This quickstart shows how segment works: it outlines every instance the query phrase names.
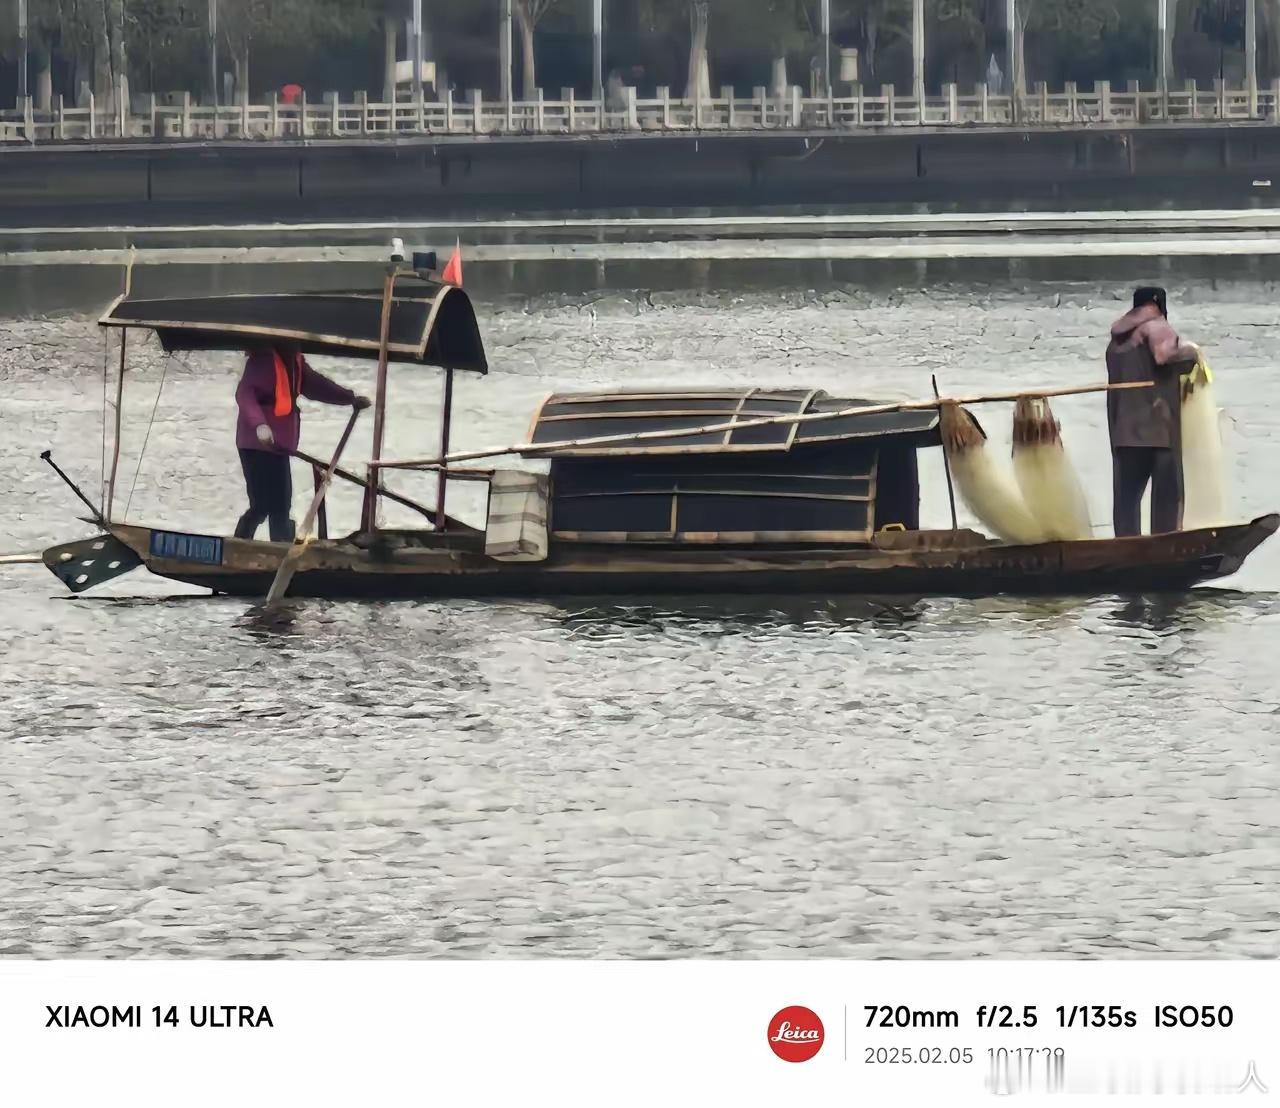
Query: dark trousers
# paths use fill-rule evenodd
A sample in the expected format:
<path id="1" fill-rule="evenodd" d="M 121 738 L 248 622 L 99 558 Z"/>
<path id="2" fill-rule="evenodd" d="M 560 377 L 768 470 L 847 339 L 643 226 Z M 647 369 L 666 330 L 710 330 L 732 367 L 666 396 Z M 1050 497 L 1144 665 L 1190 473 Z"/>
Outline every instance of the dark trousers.
<path id="1" fill-rule="evenodd" d="M 1141 501 L 1147 485 L 1151 483 L 1151 533 L 1156 534 L 1180 530 L 1183 510 L 1183 475 L 1180 452 L 1171 448 L 1113 447 L 1113 510 L 1114 530 L 1117 537 L 1141 535 Z"/>
<path id="2" fill-rule="evenodd" d="M 252 539 L 263 521 L 269 520 L 270 539 L 274 542 L 292 542 L 296 532 L 291 516 L 292 484 L 289 455 L 261 450 L 240 449 L 239 453 L 250 506 L 236 525 L 235 538 Z"/>

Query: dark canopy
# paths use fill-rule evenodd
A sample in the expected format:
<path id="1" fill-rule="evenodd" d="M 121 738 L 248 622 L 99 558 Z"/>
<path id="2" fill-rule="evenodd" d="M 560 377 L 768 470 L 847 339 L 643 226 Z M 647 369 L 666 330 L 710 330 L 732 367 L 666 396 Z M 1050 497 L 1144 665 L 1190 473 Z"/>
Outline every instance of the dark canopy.
<path id="1" fill-rule="evenodd" d="M 706 433 L 691 433 L 702 427 L 781 416 L 831 412 L 883 402 L 830 397 L 820 390 L 735 388 L 676 391 L 555 395 L 548 398 L 536 415 L 531 440 L 535 445 L 640 433 L 667 432 L 654 437 L 631 442 L 567 447 L 548 452 L 529 451 L 538 456 L 611 456 L 696 453 L 790 452 L 795 446 L 840 440 L 897 438 L 917 446 L 938 445 L 938 413 L 934 410 L 858 415 L 801 423 L 783 423 Z"/>
<path id="2" fill-rule="evenodd" d="M 274 341 L 294 342 L 306 353 L 375 360 L 379 353 L 382 294 L 379 290 L 345 292 L 302 292 L 146 300 L 121 298 L 99 322 L 106 327 L 140 327 L 155 330 L 166 351 L 211 350 L 242 350 Z M 485 373 L 487 362 L 474 311 L 466 292 L 456 287 L 406 278 L 396 284 L 389 330 L 390 361 Z"/>

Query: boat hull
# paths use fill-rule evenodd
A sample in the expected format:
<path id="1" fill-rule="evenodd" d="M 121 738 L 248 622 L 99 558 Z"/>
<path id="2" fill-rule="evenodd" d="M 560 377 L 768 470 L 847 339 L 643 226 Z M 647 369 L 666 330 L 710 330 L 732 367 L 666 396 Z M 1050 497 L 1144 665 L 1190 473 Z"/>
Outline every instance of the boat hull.
<path id="1" fill-rule="evenodd" d="M 952 540 L 911 544 L 910 533 L 888 546 L 811 549 L 745 549 L 620 546 L 613 548 L 557 545 L 548 561 L 533 563 L 499 562 L 469 550 L 416 548 L 373 552 L 344 541 L 312 544 L 302 555 L 289 596 L 331 598 L 540 597 L 573 595 L 806 594 L 826 595 L 889 594 L 979 596 L 1000 594 L 1069 595 L 1181 591 L 1199 583 L 1235 573 L 1252 551 L 1280 527 L 1280 515 L 1268 515 L 1245 524 L 1164 535 L 1015 546 L 975 538 L 973 546 Z M 155 531 L 120 525 L 112 531 L 138 553 L 153 574 L 228 595 L 261 597 L 267 593 L 286 546 L 268 543 L 218 539 L 220 562 L 212 565 L 153 555 Z"/>

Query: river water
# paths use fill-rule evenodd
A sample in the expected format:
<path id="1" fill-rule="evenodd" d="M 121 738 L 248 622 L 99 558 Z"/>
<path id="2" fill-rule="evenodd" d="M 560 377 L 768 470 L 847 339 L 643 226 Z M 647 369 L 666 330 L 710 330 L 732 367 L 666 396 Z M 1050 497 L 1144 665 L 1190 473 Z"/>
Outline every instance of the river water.
<path id="1" fill-rule="evenodd" d="M 263 625 L 241 601 L 211 598 L 137 573 L 75 600 L 40 566 L 0 571 L 0 956 L 655 957 L 1275 956 L 1278 952 L 1280 543 L 1268 544 L 1235 580 L 1183 596 L 1079 599 L 636 598 L 632 603 L 304 603 L 288 624 Z M 522 438 L 532 406 L 549 390 L 637 384 L 817 384 L 843 395 L 927 396 L 932 372 L 949 392 L 1096 380 L 1106 333 L 1131 280 L 1018 280 L 1005 271 L 968 281 L 897 269 L 863 286 L 807 270 L 784 289 L 692 266 L 665 270 L 641 292 L 605 287 L 520 296 L 504 288 L 504 269 L 478 275 L 492 374 L 460 382 L 455 444 L 464 449 Z M 37 458 L 45 447 L 96 496 L 102 467 L 103 345 L 92 318 L 103 302 L 96 284 L 10 271 L 25 294 L 0 334 L 0 554 L 87 535 L 72 497 Z M 243 498 L 232 438 L 236 362 L 219 355 L 168 360 L 144 345 L 129 378 L 120 501 L 126 501 L 154 410 L 129 518 L 205 531 L 229 529 Z M 1166 270 L 1177 325 L 1210 349 L 1230 423 L 1233 489 L 1240 517 L 1280 508 L 1280 334 L 1271 279 L 1233 280 Z M 1109 467 L 1101 400 L 1085 396 L 1055 405 L 1100 530 L 1109 516 Z M 430 372 L 397 372 L 390 452 L 431 453 L 439 385 Z M 143 290 L 235 284 L 234 266 L 214 273 L 139 272 Z M 303 443 L 322 455 L 339 435 L 345 412 L 310 407 Z M 926 523 L 946 525 L 946 494 L 936 458 L 924 467 Z M 369 368 L 317 360 L 318 367 L 367 392 Z M 332 508 L 335 525 L 355 519 L 356 497 L 343 489 Z M 1008 411 L 983 410 L 992 438 L 1008 442 Z M 460 489 L 453 508 L 474 518 L 479 502 Z M 366 425 L 347 457 L 367 457 Z"/>

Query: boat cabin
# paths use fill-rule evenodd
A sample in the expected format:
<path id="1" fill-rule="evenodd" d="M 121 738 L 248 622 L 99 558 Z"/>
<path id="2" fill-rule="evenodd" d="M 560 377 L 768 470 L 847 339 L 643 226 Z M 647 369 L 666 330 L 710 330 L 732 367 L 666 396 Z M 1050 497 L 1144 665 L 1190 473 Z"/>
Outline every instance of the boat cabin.
<path id="1" fill-rule="evenodd" d="M 764 419 L 846 410 L 860 401 L 834 398 L 817 389 L 737 388 L 552 395 L 536 411 L 525 456 L 550 458 L 549 513 L 552 540 L 566 542 L 736 545 L 864 543 L 881 530 L 916 530 L 919 525 L 919 489 L 916 450 L 940 444 L 936 411 L 917 411 L 846 417 L 821 422 L 757 424 Z M 621 436 L 646 436 L 629 442 L 592 442 Z"/>

